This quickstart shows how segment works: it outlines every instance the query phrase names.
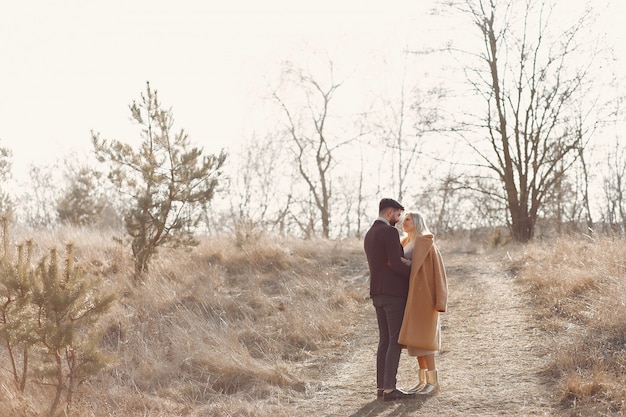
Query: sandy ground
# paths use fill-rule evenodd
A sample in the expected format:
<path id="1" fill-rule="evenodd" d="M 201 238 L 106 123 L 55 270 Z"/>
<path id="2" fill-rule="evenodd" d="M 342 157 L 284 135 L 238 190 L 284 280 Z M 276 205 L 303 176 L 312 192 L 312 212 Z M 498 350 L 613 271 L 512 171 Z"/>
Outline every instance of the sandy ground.
<path id="1" fill-rule="evenodd" d="M 293 416 L 347 416 L 354 417 L 377 416 L 549 416 L 558 414 L 550 396 L 551 389 L 542 378 L 541 371 L 548 359 L 546 342 L 542 333 L 535 329 L 531 308 L 520 284 L 507 274 L 503 266 L 505 253 L 486 255 L 444 254 L 449 284 L 449 311 L 442 317 L 442 332 L 443 348 L 437 359 L 441 388 L 437 394 L 404 401 L 383 402 L 376 399 L 375 376 L 375 357 L 378 334 L 373 306 L 367 304 L 361 311 L 358 325 L 361 329 L 343 352 L 326 352 L 330 357 L 319 357 L 305 366 L 320 366 L 320 376 L 308 384 L 306 397 L 294 400 L 288 407 L 293 409 Z M 408 388 L 416 382 L 417 365 L 415 358 L 410 357 L 403 351 L 398 376 L 398 386 Z M 356 285 L 367 285 L 367 269 L 352 278 Z"/>

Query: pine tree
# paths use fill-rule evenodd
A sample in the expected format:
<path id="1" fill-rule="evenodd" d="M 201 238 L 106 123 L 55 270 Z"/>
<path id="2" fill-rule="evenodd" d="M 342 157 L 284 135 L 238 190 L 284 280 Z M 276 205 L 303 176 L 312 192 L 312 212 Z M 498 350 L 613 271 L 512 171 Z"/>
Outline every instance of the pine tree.
<path id="1" fill-rule="evenodd" d="M 114 300 L 114 294 L 99 294 L 100 279 L 89 276 L 82 269 L 74 266 L 74 248 L 72 244 L 67 244 L 63 268 L 59 268 L 56 249 L 51 249 L 49 259 L 45 257 L 38 263 L 32 284 L 32 302 L 36 309 L 38 319 L 36 331 L 38 345 L 42 356 L 41 366 L 38 370 L 38 376 L 56 388 L 49 415 L 52 416 L 62 400 L 62 393 L 66 394 L 66 406 L 69 411 L 76 386 L 108 365 L 108 360 L 96 347 L 102 336 L 94 325 L 103 314 L 107 311 Z"/>
<path id="2" fill-rule="evenodd" d="M 203 209 L 213 198 L 226 156 L 223 151 L 218 155 L 203 155 L 203 150 L 192 146 L 187 134 L 182 129 L 178 134 L 173 132 L 174 119 L 171 110 L 163 109 L 157 97 L 157 92 L 151 89 L 148 82 L 145 95 L 141 94 L 141 101 L 129 106 L 133 120 L 141 126 L 143 141 L 137 150 L 117 140 L 109 141 L 101 139 L 98 134 L 91 134 L 95 152 L 100 162 L 108 162 L 110 166 L 109 178 L 117 189 L 130 200 L 124 217 L 126 230 L 131 244 L 135 267 L 135 278 L 141 278 L 158 248 L 164 246 L 192 246 L 197 244 L 192 232 L 203 217 Z"/>
<path id="3" fill-rule="evenodd" d="M 62 223 L 66 223 L 77 226 L 83 226 L 96 223 L 100 220 L 105 204 L 105 199 L 97 193 L 97 187 L 98 173 L 86 167 L 82 167 L 71 177 L 69 186 L 65 193 L 58 202 L 57 210 L 59 219 Z"/>
<path id="4" fill-rule="evenodd" d="M 0 340 L 5 346 L 15 382 L 21 392 L 25 391 L 28 374 L 32 373 L 45 385 L 54 386 L 54 397 L 48 414 L 53 417 L 65 394 L 66 414 L 68 416 L 76 386 L 96 374 L 109 363 L 109 359 L 97 348 L 103 337 L 95 324 L 108 310 L 115 298 L 113 293 L 106 293 L 102 290 L 101 278 L 88 273 L 74 263 L 74 248 L 72 244 L 67 244 L 63 265 L 59 267 L 56 249 L 51 249 L 49 257 L 43 257 L 38 264 L 33 261 L 33 241 L 29 240 L 17 246 L 17 259 L 13 259 L 9 250 L 8 221 L 5 216 L 0 223 L 3 234 L 3 252 L 0 258 Z"/>

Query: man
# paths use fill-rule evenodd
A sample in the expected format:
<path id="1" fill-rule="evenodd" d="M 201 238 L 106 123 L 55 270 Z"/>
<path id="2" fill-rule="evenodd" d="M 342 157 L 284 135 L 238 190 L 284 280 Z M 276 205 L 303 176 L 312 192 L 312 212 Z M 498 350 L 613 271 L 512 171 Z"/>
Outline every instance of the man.
<path id="1" fill-rule="evenodd" d="M 402 349 L 398 342 L 398 338 L 402 323 L 408 292 L 410 268 L 401 261 L 403 253 L 398 231 L 394 226 L 399 221 L 404 208 L 401 204 L 392 199 L 384 198 L 379 202 L 379 216 L 367 232 L 364 239 L 364 247 L 370 272 L 370 293 L 376 312 L 379 330 L 379 341 L 377 353 L 377 379 L 378 397 L 386 401 L 414 398 L 414 393 L 408 393 L 396 388 L 398 366 Z"/>

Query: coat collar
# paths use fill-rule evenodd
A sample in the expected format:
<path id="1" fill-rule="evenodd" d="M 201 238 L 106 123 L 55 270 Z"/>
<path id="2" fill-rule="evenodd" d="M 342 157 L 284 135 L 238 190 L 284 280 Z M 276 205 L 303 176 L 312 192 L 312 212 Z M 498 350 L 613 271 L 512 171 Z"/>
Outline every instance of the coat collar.
<path id="1" fill-rule="evenodd" d="M 379 221 L 384 223 L 390 226 L 391 226 L 389 221 L 385 218 L 381 217 L 379 217 L 375 220 L 378 221 Z"/>
<path id="2" fill-rule="evenodd" d="M 418 267 L 422 265 L 434 244 L 434 237 L 431 233 L 426 235 L 416 237 L 413 251 L 412 262 L 412 267 L 416 266 Z"/>

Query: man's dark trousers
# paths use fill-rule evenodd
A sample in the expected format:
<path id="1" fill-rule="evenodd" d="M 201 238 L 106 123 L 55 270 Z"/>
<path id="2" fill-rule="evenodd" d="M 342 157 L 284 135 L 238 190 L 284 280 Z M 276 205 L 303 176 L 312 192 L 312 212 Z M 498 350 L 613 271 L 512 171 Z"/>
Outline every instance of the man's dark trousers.
<path id="1" fill-rule="evenodd" d="M 398 344 L 398 338 L 402 323 L 406 302 L 406 298 L 386 295 L 379 295 L 372 298 L 376 312 L 379 330 L 379 343 L 377 353 L 377 386 L 379 389 L 386 388 L 396 388 L 397 371 L 402 350 L 402 346 Z"/>

